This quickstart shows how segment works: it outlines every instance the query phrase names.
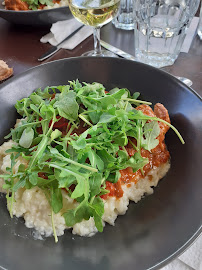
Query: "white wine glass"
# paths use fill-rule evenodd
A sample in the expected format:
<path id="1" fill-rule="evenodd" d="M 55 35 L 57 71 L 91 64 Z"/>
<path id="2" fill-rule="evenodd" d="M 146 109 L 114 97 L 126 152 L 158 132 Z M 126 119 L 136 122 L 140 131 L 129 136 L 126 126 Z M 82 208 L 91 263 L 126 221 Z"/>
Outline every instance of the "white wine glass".
<path id="1" fill-rule="evenodd" d="M 77 20 L 86 25 L 91 26 L 94 28 L 93 34 L 94 38 L 94 51 L 87 52 L 82 55 L 84 56 L 114 56 L 114 54 L 110 52 L 105 50 L 101 50 L 100 39 L 100 28 L 104 25 L 108 23 L 115 17 L 118 12 L 119 8 L 120 0 L 68 0 L 69 6 L 70 9 L 73 15 Z"/>

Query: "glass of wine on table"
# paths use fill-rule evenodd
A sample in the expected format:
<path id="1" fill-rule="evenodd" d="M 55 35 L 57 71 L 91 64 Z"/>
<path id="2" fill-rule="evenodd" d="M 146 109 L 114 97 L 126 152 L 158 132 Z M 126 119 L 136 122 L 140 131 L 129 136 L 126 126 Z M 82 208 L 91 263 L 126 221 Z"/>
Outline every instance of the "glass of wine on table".
<path id="1" fill-rule="evenodd" d="M 120 0 L 68 0 L 69 6 L 70 9 L 73 15 L 77 20 L 86 25 L 91 26 L 94 28 L 93 34 L 94 36 L 94 51 L 87 52 L 82 55 L 84 56 L 114 56 L 114 54 L 110 52 L 105 50 L 101 50 L 100 39 L 100 28 L 104 25 L 110 22 L 115 16 L 118 12 L 119 8 Z"/>

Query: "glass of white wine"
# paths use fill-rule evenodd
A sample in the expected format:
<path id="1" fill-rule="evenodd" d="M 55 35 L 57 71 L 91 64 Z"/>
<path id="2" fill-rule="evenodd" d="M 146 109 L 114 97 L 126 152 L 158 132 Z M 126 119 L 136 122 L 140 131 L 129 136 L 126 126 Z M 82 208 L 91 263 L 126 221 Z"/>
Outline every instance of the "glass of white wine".
<path id="1" fill-rule="evenodd" d="M 94 34 L 94 51 L 87 52 L 82 55 L 86 56 L 114 56 L 114 54 L 108 51 L 101 50 L 100 39 L 100 28 L 104 25 L 110 22 L 115 16 L 118 12 L 120 1 L 121 0 L 68 0 L 70 10 L 75 18 L 82 23 L 89 26 L 92 26 L 94 29 L 93 36 Z"/>

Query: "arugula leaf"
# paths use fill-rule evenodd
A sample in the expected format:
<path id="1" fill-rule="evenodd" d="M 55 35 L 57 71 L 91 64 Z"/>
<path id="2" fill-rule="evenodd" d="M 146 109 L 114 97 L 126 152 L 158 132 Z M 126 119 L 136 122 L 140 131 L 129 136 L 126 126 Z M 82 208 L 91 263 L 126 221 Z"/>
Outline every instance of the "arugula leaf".
<path id="1" fill-rule="evenodd" d="M 76 216 L 75 209 L 71 209 L 69 210 L 65 213 L 64 212 L 63 216 L 65 220 L 66 225 L 70 227 L 72 227 L 77 223 L 81 222 L 83 220 L 83 216 L 81 214 L 79 217 L 78 213 Z"/>
<path id="2" fill-rule="evenodd" d="M 86 145 L 86 141 L 85 138 L 80 137 L 79 139 L 75 141 L 71 141 L 71 145 L 72 145 L 74 149 L 78 150 L 83 149 L 85 149 Z"/>
<path id="3" fill-rule="evenodd" d="M 48 137 L 46 136 L 44 136 L 38 146 L 37 150 L 33 153 L 32 154 L 32 158 L 30 159 L 29 168 L 30 169 L 36 164 L 38 159 L 42 156 L 44 151 L 45 151 L 48 141 Z"/>
<path id="4" fill-rule="evenodd" d="M 132 98 L 136 100 L 140 95 L 140 93 L 139 92 L 135 92 L 132 97 Z"/>
<path id="5" fill-rule="evenodd" d="M 101 151 L 97 151 L 98 156 L 101 158 L 104 163 L 104 167 L 105 169 L 113 166 L 116 161 L 116 158 L 111 155 L 106 151 L 108 150 L 99 150 Z"/>
<path id="6" fill-rule="evenodd" d="M 117 117 L 108 113 L 103 113 L 100 118 L 99 122 L 97 123 L 108 123 L 113 121 L 113 120 Z"/>
<path id="7" fill-rule="evenodd" d="M 63 117 L 72 121 L 74 121 L 78 118 L 78 114 L 79 106 L 76 100 L 76 93 L 71 90 L 67 94 L 66 92 L 61 94 L 58 96 L 58 100 L 54 103 L 54 107 L 58 109 L 59 115 Z"/>
<path id="8" fill-rule="evenodd" d="M 99 122 L 100 117 L 102 113 L 103 112 L 97 111 L 93 111 L 95 112 L 90 112 L 89 115 L 89 117 L 93 124 L 97 124 L 95 123 Z"/>
<path id="9" fill-rule="evenodd" d="M 51 134 L 51 141 L 55 140 L 56 138 L 61 137 L 62 133 L 62 132 L 57 129 L 55 129 Z"/>
<path id="10" fill-rule="evenodd" d="M 76 187 L 71 196 L 71 198 L 75 199 L 81 197 L 84 193 L 86 187 L 84 186 L 87 185 L 87 181 L 79 178 L 77 178 L 77 181 L 78 185 L 77 183 Z"/>
<path id="11" fill-rule="evenodd" d="M 103 178 L 101 177 L 103 177 L 101 173 L 95 175 L 94 176 L 93 174 L 91 178 L 89 178 L 89 182 L 90 194 L 91 198 L 99 194 L 100 193 L 100 189 L 102 182 Z"/>
<path id="12" fill-rule="evenodd" d="M 95 225 L 99 232 L 102 232 L 103 231 L 103 227 L 102 216 L 104 213 L 104 205 L 103 201 L 100 197 L 96 197 L 91 205 L 90 205 L 93 216 L 94 217 Z"/>
<path id="13" fill-rule="evenodd" d="M 91 167 L 98 168 L 99 171 L 103 171 L 104 169 L 104 163 L 102 159 L 97 155 L 93 149 L 92 148 L 89 152 L 88 150 L 88 155 L 91 165 L 93 166 Z"/>
<path id="14" fill-rule="evenodd" d="M 133 157 L 132 157 L 127 161 L 129 162 L 126 162 L 123 168 L 131 167 L 133 168 L 133 172 L 135 172 L 142 168 L 147 164 L 148 164 L 149 160 L 147 158 L 143 158 L 140 153 L 136 152 Z"/>
<path id="15" fill-rule="evenodd" d="M 144 125 L 143 132 L 143 136 L 141 140 L 141 143 L 144 148 L 149 151 L 154 148 L 159 144 L 159 140 L 155 138 L 157 138 L 159 136 L 160 132 L 160 128 L 158 122 L 154 121 L 147 123 Z"/>
<path id="16" fill-rule="evenodd" d="M 32 93 L 30 96 L 30 98 L 34 104 L 31 104 L 30 107 L 34 105 L 35 104 L 36 105 L 40 105 L 44 102 L 41 96 L 39 95 L 35 92 L 36 93 Z"/>
<path id="17" fill-rule="evenodd" d="M 31 146 L 34 136 L 34 130 L 31 128 L 28 128 L 24 129 L 24 130 L 19 141 L 19 145 L 25 148 L 29 148 Z"/>
<path id="18" fill-rule="evenodd" d="M 34 172 L 30 174 L 29 177 L 29 182 L 34 186 L 36 186 L 38 182 L 38 173 L 36 172 Z"/>
<path id="19" fill-rule="evenodd" d="M 55 214 L 59 212 L 62 209 L 63 205 L 63 200 L 61 190 L 60 188 L 56 188 L 52 187 L 51 190 L 51 196 L 50 203 L 51 201 L 51 206 Z"/>
<path id="20" fill-rule="evenodd" d="M 115 171 L 114 173 L 110 173 L 108 177 L 107 176 L 107 181 L 111 182 L 112 183 L 116 183 L 121 176 L 120 172 L 119 171 L 120 170 Z"/>
<path id="21" fill-rule="evenodd" d="M 67 226 L 72 227 L 77 223 L 81 222 L 83 220 L 88 220 L 90 218 L 91 214 L 89 210 L 89 204 L 85 201 L 81 202 L 77 208 L 68 210 L 67 212 L 63 214 L 64 219 Z"/>

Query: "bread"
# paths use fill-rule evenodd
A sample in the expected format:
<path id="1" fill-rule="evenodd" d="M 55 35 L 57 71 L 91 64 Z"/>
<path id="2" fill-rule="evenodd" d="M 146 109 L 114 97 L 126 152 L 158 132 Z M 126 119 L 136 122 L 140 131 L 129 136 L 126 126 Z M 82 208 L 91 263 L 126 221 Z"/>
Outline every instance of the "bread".
<path id="1" fill-rule="evenodd" d="M 9 68 L 7 64 L 2 60 L 0 60 L 0 81 L 4 80 L 10 77 L 13 73 L 13 68 Z"/>

